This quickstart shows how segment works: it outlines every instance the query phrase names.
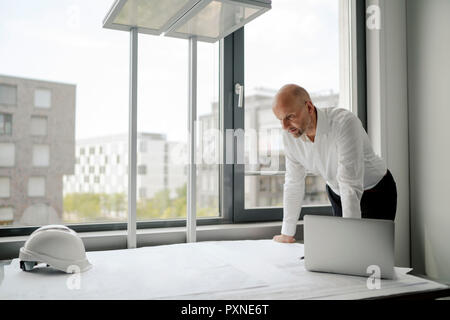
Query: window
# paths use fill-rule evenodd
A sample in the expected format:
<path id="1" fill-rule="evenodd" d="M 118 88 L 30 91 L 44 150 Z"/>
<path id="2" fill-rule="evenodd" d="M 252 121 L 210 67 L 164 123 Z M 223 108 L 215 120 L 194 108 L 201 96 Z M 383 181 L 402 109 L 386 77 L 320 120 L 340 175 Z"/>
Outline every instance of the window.
<path id="1" fill-rule="evenodd" d="M 147 142 L 145 141 L 140 141 L 140 145 L 139 143 L 140 148 L 140 152 L 144 153 L 147 152 Z"/>
<path id="2" fill-rule="evenodd" d="M 147 169 L 146 165 L 139 165 L 137 168 L 138 173 L 139 175 L 143 175 L 147 174 Z"/>
<path id="3" fill-rule="evenodd" d="M 341 41 L 347 29 L 341 22 L 340 2 L 334 0 L 312 1 L 298 1 L 281 0 L 272 2 L 272 9 L 245 27 L 234 39 L 235 53 L 234 83 L 244 84 L 244 108 L 237 107 L 237 94 L 234 101 L 235 129 L 243 128 L 244 144 L 237 143 L 237 156 L 242 155 L 243 165 L 238 165 L 234 175 L 235 221 L 273 220 L 282 218 L 283 191 L 285 168 L 285 156 L 281 137 L 282 129 L 271 108 L 276 93 L 284 84 L 295 83 L 303 87 L 310 93 L 312 101 L 317 108 L 340 107 L 348 108 L 348 92 L 342 92 L 340 80 L 343 73 L 350 73 L 350 70 L 344 68 L 340 54 L 342 47 L 348 45 Z M 309 171 L 307 180 L 302 212 L 326 214 L 331 214 L 331 209 L 326 193 L 325 180 Z"/>
<path id="4" fill-rule="evenodd" d="M 0 176 L 8 176 L 11 196 L 7 203 L 0 201 L 0 206 L 7 205 L 14 208 L 11 219 L 15 228 L 26 227 L 22 220 L 26 212 L 32 214 L 35 227 L 48 222 L 34 212 L 36 205 L 45 205 L 55 211 L 62 224 L 71 225 L 126 221 L 127 196 L 126 192 L 127 172 L 119 174 L 115 167 L 105 178 L 117 178 L 110 185 L 112 190 L 105 196 L 104 184 L 99 184 L 95 176 L 85 178 L 82 169 L 88 160 L 85 155 L 93 153 L 89 148 L 102 146 L 108 143 L 127 141 L 128 132 L 128 64 L 129 34 L 125 32 L 113 32 L 103 29 L 101 22 L 111 6 L 111 0 L 101 0 L 91 3 L 80 1 L 50 3 L 46 1 L 40 1 L 28 7 L 16 1 L 2 1 L 0 5 L 0 30 L 9 30 L 0 33 L 1 53 L 14 53 L 1 55 L 1 73 L 10 76 L 0 76 L 0 113 L 11 113 L 14 121 L 13 143 L 4 141 L 0 142 L 0 167 L 14 167 L 14 170 L 0 171 Z M 90 165 L 96 167 L 102 165 L 96 155 L 107 150 L 98 148 Z M 125 149 L 117 153 L 126 158 L 129 151 Z M 4 128 L 5 119 L 0 119 L 0 133 Z M 9 112 L 8 106 L 15 106 L 13 111 Z"/>
<path id="5" fill-rule="evenodd" d="M 139 196 L 142 200 L 142 198 L 146 198 L 146 189 L 145 187 L 141 187 L 140 189 L 139 187 Z"/>
<path id="6" fill-rule="evenodd" d="M 12 133 L 12 114 L 0 113 L 0 135 L 9 135 L 9 137 Z"/>
<path id="7" fill-rule="evenodd" d="M 8 177 L 0 177 L 0 198 L 9 198 L 10 196 L 10 178 Z"/>
<path id="8" fill-rule="evenodd" d="M 145 197 L 137 193 L 137 220 L 142 221 L 185 218 L 187 201 L 188 127 L 188 42 L 170 38 L 155 38 L 139 34 L 139 72 L 138 132 L 146 135 L 138 145 L 140 163 L 146 166 L 145 175 L 141 175 L 138 180 L 138 191 L 145 187 Z M 197 74 L 197 117 L 199 127 L 204 127 L 203 133 L 199 131 L 197 135 L 198 154 L 201 154 L 197 168 L 197 192 L 196 196 L 197 218 L 220 217 L 219 206 L 219 165 L 213 153 L 218 153 L 219 105 L 219 42 L 213 44 L 197 42 L 198 63 Z M 212 189 L 202 185 L 203 177 L 214 176 L 216 183 Z M 157 78 L 148 75 L 163 72 L 164 76 Z M 165 52 L 170 52 L 170 61 L 164 58 Z M 143 174 L 143 169 L 138 168 L 138 174 Z M 157 105 L 158 109 L 150 107 Z M 167 96 L 172 97 L 168 101 Z"/>
<path id="9" fill-rule="evenodd" d="M 268 191 L 268 186 L 272 183 L 283 185 L 284 181 L 285 160 L 281 139 L 281 128 L 279 122 L 272 113 L 271 104 L 277 89 L 288 83 L 296 83 L 307 89 L 316 107 L 335 107 L 339 105 L 339 54 L 338 1 L 333 0 L 314 2 L 280 0 L 274 2 L 272 10 L 253 23 L 245 27 L 245 83 L 247 88 L 245 98 L 245 129 L 253 131 L 255 135 L 249 135 L 245 145 L 246 173 L 245 184 L 245 208 L 281 206 L 282 202 L 282 191 L 266 193 L 263 198 L 255 188 L 258 180 L 265 186 L 260 191 Z M 309 195 L 319 187 L 322 193 L 326 194 L 324 181 L 320 178 L 313 178 L 311 186 L 307 187 L 305 197 L 311 200 L 308 204 L 328 204 L 319 194 L 316 198 Z M 257 175 L 266 171 L 280 172 L 269 176 Z M 261 68 L 262 61 L 271 61 L 265 67 Z M 278 32 L 279 28 L 286 31 L 282 33 Z M 296 41 L 287 41 L 287 39 L 296 39 Z"/>
<path id="10" fill-rule="evenodd" d="M 17 103 L 17 88 L 15 85 L 1 84 L 0 85 L 0 105 L 11 106 L 15 106 Z"/>
<path id="11" fill-rule="evenodd" d="M 200 125 L 198 135 L 198 141 L 197 145 L 199 150 L 200 156 L 197 167 L 197 217 L 217 217 L 222 215 L 219 209 L 220 197 L 219 193 L 220 173 L 220 145 L 221 147 L 220 134 L 219 89 L 219 52 L 220 48 L 218 43 L 213 44 L 200 42 L 198 45 L 198 58 L 199 62 L 198 79 L 198 92 L 200 93 L 198 99 L 198 121 Z"/>
<path id="12" fill-rule="evenodd" d="M 46 181 L 45 177 L 30 177 L 28 181 L 28 196 L 31 197 L 44 197 L 46 194 Z"/>
<path id="13" fill-rule="evenodd" d="M 130 33 L 102 29 L 101 23 L 111 4 L 111 0 L 75 3 L 78 12 L 89 12 L 82 19 L 71 11 L 67 2 L 48 3 L 40 2 L 32 7 L 24 7 L 11 0 L 0 9 L 0 31 L 11 21 L 23 27 L 0 34 L 0 42 L 5 52 L 33 52 L 34 59 L 25 59 L 19 55 L 4 55 L 2 72 L 16 76 L 9 78 L 0 77 L 0 106 L 16 105 L 24 111 L 28 106 L 21 101 L 36 105 L 26 116 L 26 127 L 21 127 L 15 118 L 14 132 L 31 132 L 30 136 L 13 143 L 0 142 L 0 167 L 27 168 L 31 152 L 33 164 L 47 166 L 49 170 L 34 170 L 43 176 L 35 177 L 25 174 L 17 179 L 9 177 L 10 194 L 28 188 L 28 198 L 12 203 L 12 219 L 17 226 L 26 209 L 39 201 L 54 207 L 63 224 L 72 225 L 87 224 L 94 229 L 101 223 L 126 223 L 128 196 L 136 197 L 138 226 L 153 226 L 182 225 L 186 217 L 188 158 L 188 41 L 184 39 L 164 38 L 139 33 L 138 112 L 138 143 L 137 194 L 128 195 L 129 55 Z M 273 9 L 247 26 L 237 31 L 219 44 L 198 42 L 197 119 L 197 218 L 221 222 L 222 218 L 248 221 L 281 219 L 281 204 L 284 164 L 284 156 L 279 139 L 279 124 L 271 113 L 270 104 L 276 90 L 287 81 L 304 85 L 314 96 L 319 107 L 340 103 L 337 40 L 339 36 L 337 0 L 297 1 L 278 0 L 273 2 Z M 246 139 L 242 149 L 246 163 L 242 166 L 222 166 L 218 158 L 236 152 L 222 142 L 220 135 L 227 128 L 255 131 L 254 140 Z M 324 182 L 310 175 L 307 179 L 308 191 L 304 204 L 320 205 L 328 204 L 323 192 Z M 245 85 L 244 108 L 237 108 L 237 96 L 233 94 L 235 81 Z M 238 216 L 235 212 L 251 212 L 253 218 Z M 298 46 L 303 41 L 308 42 L 308 46 Z M 326 80 L 317 76 L 327 74 Z M 66 41 L 54 41 L 55 37 Z"/>
<path id="14" fill-rule="evenodd" d="M 188 41 L 164 37 L 153 37 L 143 34 L 138 34 L 139 43 L 138 102 L 138 133 L 145 134 L 138 148 L 146 147 L 148 152 L 143 151 L 140 155 L 140 164 L 147 167 L 137 170 L 145 170 L 146 175 L 140 175 L 138 179 L 136 196 L 138 221 L 153 221 L 167 219 L 186 218 L 186 187 L 187 177 L 179 173 L 178 169 L 186 166 L 187 158 L 186 148 L 188 131 L 187 125 L 188 91 Z M 165 150 L 168 145 L 172 145 L 175 152 L 166 157 Z M 146 197 L 140 197 L 139 190 L 144 187 L 146 191 Z M 150 73 L 164 75 L 159 77 L 151 76 Z M 169 166 L 169 171 L 164 170 L 165 163 Z M 163 58 L 170 52 L 170 59 Z M 142 146 L 144 141 L 147 146 Z M 154 50 L 157 46 L 159 50 Z"/>
<path id="15" fill-rule="evenodd" d="M 33 148 L 32 158 L 33 166 L 38 167 L 48 167 L 50 163 L 50 150 L 48 145 L 34 145 Z"/>
<path id="16" fill-rule="evenodd" d="M 31 135 L 36 136 L 46 136 L 47 134 L 48 122 L 47 117 L 37 116 L 32 116 L 31 119 L 31 125 L 30 129 L 31 131 Z"/>
<path id="17" fill-rule="evenodd" d="M 0 143 L 0 167 L 14 167 L 15 165 L 15 144 L 11 143 Z"/>
<path id="18" fill-rule="evenodd" d="M 14 219 L 14 212 L 12 207 L 1 207 L 0 205 L 0 225 L 10 225 L 13 223 Z"/>
<path id="19" fill-rule="evenodd" d="M 40 108 L 50 108 L 51 106 L 51 90 L 47 89 L 36 89 L 35 92 L 34 99 L 34 103 L 35 107 Z"/>

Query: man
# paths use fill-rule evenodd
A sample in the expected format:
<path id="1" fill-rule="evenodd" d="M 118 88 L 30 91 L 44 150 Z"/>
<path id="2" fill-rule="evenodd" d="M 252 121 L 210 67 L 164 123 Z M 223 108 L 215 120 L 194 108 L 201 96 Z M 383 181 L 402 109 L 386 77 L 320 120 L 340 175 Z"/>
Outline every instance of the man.
<path id="1" fill-rule="evenodd" d="M 367 134 L 358 118 L 352 112 L 339 108 L 316 108 L 313 104 L 307 91 L 298 85 L 289 84 L 282 87 L 278 92 L 275 98 L 272 109 L 276 117 L 281 121 L 283 132 L 283 139 L 286 161 L 286 169 L 283 200 L 284 204 L 283 222 L 281 234 L 274 237 L 274 241 L 290 243 L 295 242 L 294 236 L 305 192 L 305 182 L 306 172 L 321 175 L 327 183 L 326 188 L 328 196 L 332 206 L 334 216 L 349 218 L 395 219 L 397 200 L 396 184 L 384 161 L 374 153 Z"/>

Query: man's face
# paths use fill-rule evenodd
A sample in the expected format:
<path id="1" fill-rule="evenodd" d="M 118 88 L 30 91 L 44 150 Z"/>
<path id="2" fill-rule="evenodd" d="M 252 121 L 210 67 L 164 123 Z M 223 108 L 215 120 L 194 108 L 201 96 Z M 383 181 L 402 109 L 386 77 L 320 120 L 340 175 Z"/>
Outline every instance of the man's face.
<path id="1" fill-rule="evenodd" d="M 280 121 L 283 129 L 287 131 L 291 134 L 296 138 L 298 138 L 306 132 L 311 126 L 312 120 L 308 110 L 307 102 L 291 101 L 278 101 L 276 105 L 272 108 L 275 115 Z"/>

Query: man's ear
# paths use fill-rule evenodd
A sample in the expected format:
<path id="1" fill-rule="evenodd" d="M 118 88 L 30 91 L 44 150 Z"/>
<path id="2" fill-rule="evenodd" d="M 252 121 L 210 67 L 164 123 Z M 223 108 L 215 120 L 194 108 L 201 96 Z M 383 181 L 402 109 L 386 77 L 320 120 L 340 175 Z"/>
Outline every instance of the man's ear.
<path id="1" fill-rule="evenodd" d="M 307 101 L 308 113 L 312 114 L 314 111 L 314 106 L 311 101 Z"/>

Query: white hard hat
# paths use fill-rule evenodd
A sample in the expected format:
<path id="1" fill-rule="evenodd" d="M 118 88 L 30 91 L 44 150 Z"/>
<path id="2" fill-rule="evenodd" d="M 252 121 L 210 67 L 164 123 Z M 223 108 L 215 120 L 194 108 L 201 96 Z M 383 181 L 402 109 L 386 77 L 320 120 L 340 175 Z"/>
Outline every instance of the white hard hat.
<path id="1" fill-rule="evenodd" d="M 84 245 L 81 239 L 75 231 L 63 225 L 48 225 L 39 228 L 33 232 L 25 243 L 24 247 L 20 248 L 19 259 L 22 270 L 27 271 L 32 270 L 34 266 L 40 263 L 45 263 L 54 268 L 67 273 L 83 272 L 91 268 L 91 264 L 87 259 Z"/>

